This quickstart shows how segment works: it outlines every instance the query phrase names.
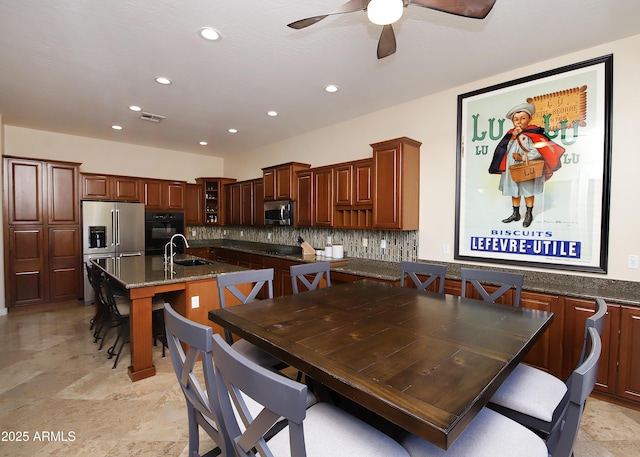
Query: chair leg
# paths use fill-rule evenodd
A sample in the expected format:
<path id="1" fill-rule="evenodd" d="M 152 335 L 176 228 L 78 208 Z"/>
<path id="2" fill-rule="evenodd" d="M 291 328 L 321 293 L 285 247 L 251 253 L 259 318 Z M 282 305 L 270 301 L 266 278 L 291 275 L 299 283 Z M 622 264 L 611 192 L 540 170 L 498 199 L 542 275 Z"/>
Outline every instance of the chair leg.
<path id="1" fill-rule="evenodd" d="M 164 319 L 164 311 L 162 308 L 161 310 L 155 311 L 152 316 L 153 340 L 153 345 L 157 347 L 157 342 L 160 341 L 162 345 L 162 357 L 165 358 L 166 354 L 165 350 L 167 346 L 166 333 Z"/>
<path id="2" fill-rule="evenodd" d="M 116 341 L 112 347 L 115 353 L 116 344 L 120 339 L 120 344 L 117 353 L 115 354 L 112 352 L 110 353 L 109 358 L 115 355 L 115 360 L 112 369 L 116 369 L 118 361 L 122 351 L 125 344 L 129 343 L 128 335 L 129 331 L 129 323 L 128 318 L 121 323 L 119 334 Z"/>

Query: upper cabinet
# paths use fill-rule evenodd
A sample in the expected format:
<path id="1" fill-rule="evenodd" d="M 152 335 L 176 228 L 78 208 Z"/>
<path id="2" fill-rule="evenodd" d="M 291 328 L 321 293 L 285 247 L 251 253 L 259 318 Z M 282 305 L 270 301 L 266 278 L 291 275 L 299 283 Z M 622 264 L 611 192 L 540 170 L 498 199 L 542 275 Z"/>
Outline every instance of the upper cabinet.
<path id="1" fill-rule="evenodd" d="M 41 161 L 11 157 L 4 160 L 5 175 L 4 184 L 5 207 L 7 211 L 8 218 L 7 223 L 11 225 L 40 225 L 44 223 L 44 204 L 43 200 L 44 192 L 43 186 L 45 182 L 43 172 L 44 165 Z"/>
<path id="2" fill-rule="evenodd" d="M 417 230 L 419 226 L 419 197 L 420 149 L 421 143 L 405 137 L 378 143 L 371 145 L 373 149 L 373 166 L 372 170 L 373 184 L 373 228 L 384 229 Z"/>
<path id="3" fill-rule="evenodd" d="M 142 185 L 145 210 L 152 211 L 180 211 L 184 210 L 184 206 L 186 183 L 179 181 L 173 181 L 150 179 L 142 179 Z"/>
<path id="4" fill-rule="evenodd" d="M 7 223 L 13 225 L 31 225 L 52 224 L 73 225 L 79 222 L 78 164 L 65 162 L 43 161 L 10 157 L 5 158 L 5 193 L 7 213 L 8 218 Z"/>
<path id="5" fill-rule="evenodd" d="M 287 200 L 296 200 L 296 193 L 294 181 L 296 171 L 310 168 L 310 165 L 296 162 L 290 162 L 288 163 L 266 168 L 263 168 L 264 201 Z"/>
<path id="6" fill-rule="evenodd" d="M 74 164 L 55 162 L 46 162 L 47 175 L 48 215 L 48 224 L 76 225 L 80 223 L 79 209 L 78 172 L 78 164 Z"/>
<path id="7" fill-rule="evenodd" d="M 185 224 L 190 225 L 202 225 L 204 220 L 204 210 L 203 206 L 204 196 L 204 188 L 202 184 L 193 184 L 187 183 L 185 187 L 185 197 L 184 214 Z"/>
<path id="8" fill-rule="evenodd" d="M 296 226 L 332 227 L 334 211 L 333 184 L 334 169 L 330 166 L 303 170 L 296 173 L 295 185 L 297 197 L 295 203 L 294 218 Z"/>
<path id="9" fill-rule="evenodd" d="M 225 185 L 225 206 L 227 213 L 225 225 L 242 225 L 246 226 L 253 225 L 264 225 L 264 201 L 262 197 L 262 193 L 263 179 L 257 179 L 237 182 Z"/>
<path id="10" fill-rule="evenodd" d="M 141 201 L 140 197 L 141 183 L 140 178 L 123 176 L 107 175 L 88 173 L 81 173 L 81 198 L 84 200 L 103 200 L 114 201 L 137 202 Z"/>
<path id="11" fill-rule="evenodd" d="M 204 191 L 204 223 L 208 225 L 223 225 L 228 223 L 228 216 L 225 212 L 225 185 L 237 181 L 234 179 L 215 177 L 203 177 L 196 179 L 197 183 L 202 184 Z"/>
<path id="12" fill-rule="evenodd" d="M 334 219 L 334 226 L 340 228 L 372 228 L 372 185 L 372 158 L 338 164 L 334 166 L 334 200 L 335 204 Z"/>

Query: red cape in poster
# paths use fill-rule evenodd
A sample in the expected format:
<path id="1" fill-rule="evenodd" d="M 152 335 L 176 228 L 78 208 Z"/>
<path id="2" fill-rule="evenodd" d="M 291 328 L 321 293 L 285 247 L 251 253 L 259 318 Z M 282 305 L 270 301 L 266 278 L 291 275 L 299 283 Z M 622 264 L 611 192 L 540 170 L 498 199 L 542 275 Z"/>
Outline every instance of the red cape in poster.
<path id="1" fill-rule="evenodd" d="M 561 166 L 560 158 L 564 154 L 565 149 L 548 138 L 544 133 L 544 129 L 534 125 L 530 125 L 521 132 L 526 135 L 534 142 L 536 148 L 540 153 L 545 162 L 544 173 L 546 182 Z M 506 153 L 513 129 L 510 129 L 496 147 L 489 169 L 489 174 L 502 174 L 506 169 Z"/>

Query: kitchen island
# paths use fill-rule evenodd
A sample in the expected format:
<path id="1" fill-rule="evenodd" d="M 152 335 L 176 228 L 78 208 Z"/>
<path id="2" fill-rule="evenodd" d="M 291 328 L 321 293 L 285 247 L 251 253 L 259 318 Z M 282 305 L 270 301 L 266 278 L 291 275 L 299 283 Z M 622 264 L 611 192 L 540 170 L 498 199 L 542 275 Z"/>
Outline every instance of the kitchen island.
<path id="1" fill-rule="evenodd" d="M 94 264 L 128 291 L 131 302 L 130 327 L 131 364 L 128 368 L 128 374 L 133 382 L 155 375 L 156 371 L 152 358 L 152 297 L 162 293 L 166 300 L 178 312 L 190 319 L 208 325 L 212 324 L 207 319 L 208 311 L 219 307 L 216 278 L 219 274 L 245 270 L 243 267 L 210 261 L 202 262 L 198 265 L 181 265 L 175 262 L 198 260 L 197 256 L 177 255 L 172 268 L 165 264 L 162 256 L 123 257 L 115 259 L 99 259 L 91 260 Z M 214 327 L 217 332 L 222 330 Z"/>

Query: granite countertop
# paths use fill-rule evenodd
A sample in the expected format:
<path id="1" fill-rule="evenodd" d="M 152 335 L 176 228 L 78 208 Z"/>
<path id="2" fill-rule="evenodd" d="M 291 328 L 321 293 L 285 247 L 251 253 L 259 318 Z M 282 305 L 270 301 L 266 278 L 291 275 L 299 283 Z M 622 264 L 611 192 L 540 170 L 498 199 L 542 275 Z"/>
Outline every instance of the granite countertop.
<path id="1" fill-rule="evenodd" d="M 600 297 L 615 303 L 640 306 L 640 282 L 624 281 L 588 276 L 571 275 L 527 270 L 525 274 L 524 288 L 528 291 L 590 299 Z M 268 255 L 299 262 L 309 262 L 330 260 L 323 258 L 315 259 L 302 256 L 300 247 L 296 254 L 274 254 L 265 251 L 273 251 L 280 247 L 287 252 L 297 248 L 293 246 L 281 246 L 273 244 L 224 239 L 215 239 L 211 240 L 189 240 L 190 247 L 219 247 L 249 253 Z M 332 266 L 331 271 L 390 281 L 399 281 L 401 276 L 400 263 L 379 260 L 345 257 L 340 265 Z M 447 265 L 447 278 L 460 280 L 460 267 L 481 268 L 499 271 L 513 272 L 514 269 L 505 269 L 487 266 L 440 262 L 418 259 L 421 261 Z"/>
<path id="2" fill-rule="evenodd" d="M 154 256 L 145 256 L 123 257 L 116 261 L 111 258 L 93 260 L 105 271 L 120 282 L 125 288 L 129 289 L 179 283 L 198 280 L 211 279 L 223 273 L 247 270 L 245 268 L 228 264 L 210 261 L 205 265 L 185 266 L 174 263 L 173 269 L 165 266 L 163 256 L 158 255 Z M 174 261 L 199 259 L 193 256 L 177 254 Z"/>

